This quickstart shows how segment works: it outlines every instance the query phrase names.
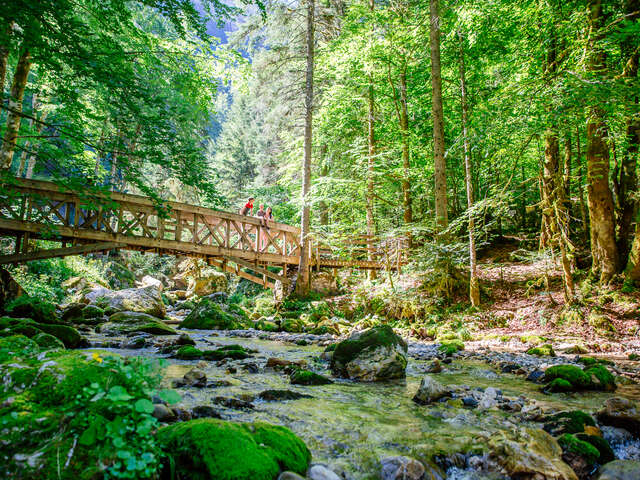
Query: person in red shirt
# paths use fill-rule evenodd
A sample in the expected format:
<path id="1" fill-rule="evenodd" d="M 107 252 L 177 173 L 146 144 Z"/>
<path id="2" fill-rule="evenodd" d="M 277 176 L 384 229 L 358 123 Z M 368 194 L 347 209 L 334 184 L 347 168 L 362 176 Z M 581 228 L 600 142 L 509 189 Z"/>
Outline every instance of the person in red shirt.
<path id="1" fill-rule="evenodd" d="M 250 197 L 244 207 L 240 210 L 240 214 L 245 216 L 250 214 L 251 212 L 252 214 L 254 197 Z"/>

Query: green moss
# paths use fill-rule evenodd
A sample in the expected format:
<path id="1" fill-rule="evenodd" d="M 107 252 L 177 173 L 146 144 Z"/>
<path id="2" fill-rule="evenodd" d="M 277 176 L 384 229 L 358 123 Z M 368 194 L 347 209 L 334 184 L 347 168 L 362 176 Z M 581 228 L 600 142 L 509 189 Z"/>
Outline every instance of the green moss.
<path id="1" fill-rule="evenodd" d="M 271 316 L 276 313 L 275 304 L 275 300 L 271 297 L 258 297 L 255 301 L 255 307 L 254 311 L 262 316 Z"/>
<path id="2" fill-rule="evenodd" d="M 406 352 L 407 346 L 403 339 L 394 333 L 392 328 L 387 325 L 381 325 L 372 328 L 360 334 L 356 338 L 344 340 L 336 345 L 332 359 L 332 366 L 341 364 L 344 365 L 350 362 L 362 352 L 369 349 L 375 349 L 381 346 L 392 346 L 400 345 Z"/>
<path id="3" fill-rule="evenodd" d="M 628 360 L 635 361 L 640 360 L 640 355 L 635 353 L 632 353 L 628 355 Z"/>
<path id="4" fill-rule="evenodd" d="M 580 440 L 589 443 L 597 449 L 600 455 L 598 461 L 599 463 L 603 465 L 616 459 L 615 454 L 612 449 L 608 442 L 603 438 L 598 436 L 585 434 L 586 433 L 579 433 L 575 436 Z"/>
<path id="5" fill-rule="evenodd" d="M 526 353 L 530 355 L 541 356 L 548 356 L 555 357 L 556 355 L 551 344 L 547 344 L 539 346 L 528 349 Z"/>
<path id="6" fill-rule="evenodd" d="M 326 325 L 322 325 L 322 326 L 315 327 L 311 329 L 309 333 L 316 335 L 324 335 L 328 333 L 329 333 L 329 329 Z"/>
<path id="7" fill-rule="evenodd" d="M 590 465 L 594 464 L 600 457 L 600 453 L 596 447 L 589 443 L 581 440 L 572 434 L 566 433 L 558 438 L 558 442 L 559 444 L 565 452 L 571 452 L 584 458 L 586 462 Z"/>
<path id="8" fill-rule="evenodd" d="M 203 358 L 209 360 L 221 360 L 225 358 L 235 359 L 238 360 L 243 359 L 251 357 L 250 356 L 249 352 L 242 347 L 238 345 L 232 345 L 209 351 L 203 351 L 202 354 Z"/>
<path id="9" fill-rule="evenodd" d="M 242 326 L 236 318 L 222 309 L 220 305 L 210 298 L 206 297 L 200 301 L 196 307 L 183 321 L 180 325 L 181 328 L 194 329 L 204 329 L 227 330 L 241 328 Z"/>
<path id="10" fill-rule="evenodd" d="M 304 323 L 299 319 L 288 318 L 284 318 L 281 324 L 281 329 L 286 332 L 293 333 L 299 333 L 303 332 L 305 327 Z"/>
<path id="11" fill-rule="evenodd" d="M 447 356 L 451 356 L 459 351 L 464 350 L 464 343 L 459 340 L 452 340 L 450 341 L 442 342 L 438 349 L 439 351 Z"/>
<path id="12" fill-rule="evenodd" d="M 290 380 L 291 384 L 304 385 L 324 385 L 333 383 L 330 379 L 311 371 L 302 369 L 298 369 L 291 373 Z"/>
<path id="13" fill-rule="evenodd" d="M 56 308 L 54 304 L 37 298 L 26 295 L 22 295 L 7 304 L 5 308 L 6 313 L 13 317 L 29 318 L 34 320 L 39 323 L 57 323 L 57 318 L 55 314 L 55 310 Z"/>
<path id="14" fill-rule="evenodd" d="M 82 337 L 76 329 L 72 327 L 64 325 L 59 325 L 39 324 L 38 328 L 44 332 L 54 336 L 60 340 L 68 348 L 75 348 L 79 346 L 82 340 Z"/>
<path id="15" fill-rule="evenodd" d="M 334 343 L 329 345 L 324 349 L 324 352 L 331 352 L 335 351 L 335 350 L 338 345 L 338 343 Z"/>
<path id="16" fill-rule="evenodd" d="M 147 333 L 155 335 L 174 335 L 178 333 L 175 330 L 164 323 L 160 321 L 152 321 L 139 325 L 131 327 L 130 332 L 134 332 Z"/>
<path id="17" fill-rule="evenodd" d="M 93 319 L 102 317 L 106 314 L 105 313 L 103 309 L 97 306 L 93 305 L 88 305 L 82 309 L 82 316 L 86 319 Z"/>
<path id="18" fill-rule="evenodd" d="M 23 356 L 33 356 L 40 352 L 40 348 L 35 341 L 22 335 L 17 335 L 0 338 L 0 363 L 3 363 L 14 360 L 18 355 Z"/>
<path id="19" fill-rule="evenodd" d="M 302 475 L 306 472 L 312 455 L 302 441 L 286 428 L 262 423 L 247 424 L 228 422 L 215 419 L 199 419 L 163 427 L 157 432 L 157 437 L 170 457 L 169 468 L 177 477 L 198 480 L 207 480 L 213 478 L 217 480 L 274 480 L 282 470 L 292 471 Z"/>
<path id="20" fill-rule="evenodd" d="M 562 393 L 571 392 L 575 390 L 573 386 L 568 381 L 561 378 L 557 378 L 552 381 L 548 385 L 545 390 L 554 393 Z"/>
<path id="21" fill-rule="evenodd" d="M 78 331 L 74 328 L 66 325 L 48 324 L 44 324 L 38 323 L 30 319 L 1 317 L 0 320 L 0 329 L 7 335 L 13 335 L 20 334 L 31 338 L 36 336 L 41 333 L 46 333 L 55 337 L 61 341 L 66 348 L 75 348 L 80 345 L 82 338 Z"/>
<path id="22" fill-rule="evenodd" d="M 184 345 L 179 348 L 175 355 L 176 358 L 184 360 L 188 360 L 199 359 L 202 357 L 203 353 L 202 351 L 191 345 Z"/>
<path id="23" fill-rule="evenodd" d="M 616 385 L 615 378 L 611 372 L 607 368 L 602 365 L 596 365 L 592 367 L 585 370 L 585 374 L 590 377 L 595 377 L 598 381 L 592 381 L 593 388 L 600 390 L 611 391 L 616 390 Z"/>
<path id="24" fill-rule="evenodd" d="M 64 344 L 57 338 L 49 334 L 45 333 L 39 333 L 32 339 L 37 343 L 39 347 L 43 350 L 64 349 Z"/>
<path id="25" fill-rule="evenodd" d="M 272 332 L 276 332 L 280 329 L 279 328 L 274 322 L 268 321 L 263 318 L 261 318 L 256 322 L 255 327 L 256 329 L 264 331 Z"/>
<path id="26" fill-rule="evenodd" d="M 590 415 L 580 410 L 576 410 L 572 411 L 562 412 L 548 417 L 545 421 L 545 429 L 558 433 L 568 433 L 572 434 L 584 432 L 585 426 L 595 426 L 595 421 Z"/>
<path id="27" fill-rule="evenodd" d="M 557 378 L 561 378 L 571 384 L 574 389 L 587 389 L 591 387 L 591 381 L 590 376 L 586 374 L 583 370 L 576 366 L 572 365 L 557 365 L 548 368 L 545 372 L 545 379 L 548 381 L 552 381 Z"/>

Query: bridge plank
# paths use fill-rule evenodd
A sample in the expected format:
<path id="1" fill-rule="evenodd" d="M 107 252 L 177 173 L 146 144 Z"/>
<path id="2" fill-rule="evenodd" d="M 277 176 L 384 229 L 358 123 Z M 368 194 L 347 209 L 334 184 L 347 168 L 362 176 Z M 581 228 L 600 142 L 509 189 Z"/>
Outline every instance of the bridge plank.
<path id="1" fill-rule="evenodd" d="M 39 250 L 26 253 L 0 256 L 0 264 L 19 263 L 35 260 L 83 254 L 114 249 L 119 247 L 120 244 L 113 242 L 102 242 L 98 243 L 62 248 Z"/>

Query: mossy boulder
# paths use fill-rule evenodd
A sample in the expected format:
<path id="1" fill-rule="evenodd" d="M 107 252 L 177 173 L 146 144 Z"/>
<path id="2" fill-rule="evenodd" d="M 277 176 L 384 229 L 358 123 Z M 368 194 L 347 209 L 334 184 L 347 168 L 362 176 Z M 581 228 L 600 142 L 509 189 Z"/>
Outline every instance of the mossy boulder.
<path id="1" fill-rule="evenodd" d="M 407 353 L 407 345 L 402 338 L 395 334 L 392 328 L 387 325 L 380 325 L 365 331 L 354 334 L 348 339 L 341 342 L 336 346 L 331 361 L 331 371 L 338 376 L 363 381 L 378 381 L 396 378 L 402 378 L 406 377 Z"/>
<path id="2" fill-rule="evenodd" d="M 280 326 L 283 331 L 291 333 L 300 333 L 304 331 L 306 325 L 301 319 L 297 318 L 284 318 L 281 322 Z"/>
<path id="3" fill-rule="evenodd" d="M 66 325 L 39 323 L 30 319 L 2 317 L 0 320 L 0 335 L 6 336 L 15 335 L 23 335 L 30 338 L 35 337 L 41 333 L 45 333 L 53 336 L 62 342 L 66 348 L 78 348 L 83 342 L 83 338 L 75 328 Z"/>
<path id="4" fill-rule="evenodd" d="M 549 382 L 559 378 L 569 383 L 574 390 L 583 390 L 591 388 L 591 378 L 579 367 L 572 365 L 556 365 L 546 369 L 545 374 L 545 380 Z"/>
<path id="5" fill-rule="evenodd" d="M 64 349 L 65 347 L 62 341 L 52 335 L 42 332 L 33 337 L 33 339 L 38 345 L 42 350 L 47 350 Z"/>
<path id="6" fill-rule="evenodd" d="M 147 333 L 155 335 L 173 335 L 178 334 L 174 329 L 167 325 L 160 319 L 144 313 L 138 312 L 116 312 L 109 317 L 109 321 L 100 325 L 100 332 L 109 332 L 129 334 L 130 333 Z"/>
<path id="7" fill-rule="evenodd" d="M 191 345 L 184 345 L 179 348 L 175 354 L 175 358 L 183 360 L 193 360 L 202 358 L 203 352 L 199 349 Z"/>
<path id="8" fill-rule="evenodd" d="M 279 326 L 275 322 L 268 320 L 264 317 L 260 317 L 256 322 L 254 326 L 258 330 L 270 332 L 276 332 L 280 330 Z"/>
<path id="9" fill-rule="evenodd" d="M 558 443 L 566 454 L 568 452 L 578 456 L 584 459 L 588 465 L 592 465 L 596 463 L 600 457 L 600 451 L 590 443 L 578 439 L 575 435 L 567 433 L 562 435 L 557 439 Z"/>
<path id="10" fill-rule="evenodd" d="M 543 345 L 534 347 L 529 349 L 526 353 L 530 355 L 541 356 L 546 356 L 555 357 L 556 355 L 551 344 L 545 344 Z"/>
<path id="11" fill-rule="evenodd" d="M 165 466 L 167 472 L 171 471 L 176 477 L 197 480 L 275 480 L 281 471 L 290 471 L 304 475 L 312 457 L 306 445 L 287 428 L 259 422 L 250 424 L 229 422 L 208 418 L 188 421 L 164 427 L 157 431 L 157 438 L 170 459 Z"/>
<path id="12" fill-rule="evenodd" d="M 640 438 L 640 404 L 634 401 L 624 398 L 618 397 L 614 397 L 606 400 L 603 408 L 597 413 L 597 417 L 600 424 L 611 426 L 624 429 L 632 433 L 635 437 Z"/>
<path id="13" fill-rule="evenodd" d="M 451 356 L 459 351 L 464 350 L 464 344 L 461 340 L 457 339 L 442 341 L 438 348 L 440 352 L 447 356 Z"/>
<path id="14" fill-rule="evenodd" d="M 82 315 L 84 319 L 94 319 L 104 317 L 105 313 L 104 309 L 94 305 L 86 305 L 82 311 Z"/>
<path id="15" fill-rule="evenodd" d="M 586 442 L 590 444 L 598 450 L 599 454 L 598 463 L 603 464 L 613 461 L 616 457 L 614 452 L 608 442 L 603 438 L 599 436 L 595 435 L 591 435 L 584 433 L 578 433 L 574 436 L 579 440 Z"/>
<path id="16" fill-rule="evenodd" d="M 59 323 L 56 313 L 56 306 L 52 303 L 27 295 L 22 295 L 10 302 L 5 307 L 5 311 L 8 316 L 16 318 L 29 318 L 39 323 Z"/>
<path id="17" fill-rule="evenodd" d="M 128 288 L 123 290 L 113 291 L 103 288 L 94 289 L 84 295 L 84 302 L 100 307 L 109 313 L 124 311 L 145 313 L 160 318 L 164 318 L 166 313 L 166 308 L 163 300 L 161 291 L 152 286 L 140 288 Z"/>
<path id="18" fill-rule="evenodd" d="M 236 316 L 225 311 L 222 306 L 210 298 L 206 297 L 201 299 L 197 305 L 187 317 L 183 321 L 180 325 L 180 328 L 191 329 L 220 330 L 229 330 L 243 328 L 240 319 Z"/>
<path id="19" fill-rule="evenodd" d="M 304 385 L 310 386 L 323 385 L 334 383 L 330 379 L 309 370 L 301 369 L 297 369 L 292 372 L 290 376 L 290 380 L 291 384 Z"/>
<path id="20" fill-rule="evenodd" d="M 591 382 L 591 388 L 595 390 L 613 391 L 617 388 L 614 375 L 603 365 L 596 365 L 585 370 L 586 375 L 590 376 Z"/>
<path id="21" fill-rule="evenodd" d="M 592 416 L 580 410 L 574 410 L 570 411 L 562 412 L 547 417 L 544 421 L 544 430 L 556 436 L 566 433 L 573 434 L 581 433 L 585 431 L 585 426 L 595 426 L 595 422 Z"/>
<path id="22" fill-rule="evenodd" d="M 597 390 L 604 391 L 614 391 L 616 388 L 615 378 L 607 368 L 603 365 L 599 364 L 584 370 L 574 365 L 558 365 L 548 368 L 545 372 L 544 378 L 549 383 L 543 390 L 552 392 L 563 391 Z M 567 383 L 571 385 L 570 390 L 567 386 Z M 564 382 L 557 382 L 558 378 Z"/>

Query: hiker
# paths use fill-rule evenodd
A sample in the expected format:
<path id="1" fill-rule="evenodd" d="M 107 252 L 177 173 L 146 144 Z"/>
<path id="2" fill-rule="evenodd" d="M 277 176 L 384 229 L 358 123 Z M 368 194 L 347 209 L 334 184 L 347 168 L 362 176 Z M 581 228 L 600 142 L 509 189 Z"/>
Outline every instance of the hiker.
<path id="1" fill-rule="evenodd" d="M 264 205 L 262 204 L 259 205 L 259 209 L 256 213 L 256 216 L 261 219 L 261 224 L 264 226 L 266 226 L 265 222 L 265 218 L 266 212 L 264 209 Z"/>
<path id="2" fill-rule="evenodd" d="M 250 197 L 244 207 L 240 210 L 240 214 L 245 216 L 252 212 L 253 210 L 253 205 L 254 197 Z"/>
<path id="3" fill-rule="evenodd" d="M 260 205 L 260 209 L 257 215 L 261 218 L 261 223 L 264 228 L 260 234 L 260 251 L 263 251 L 267 245 L 267 235 L 265 230 L 269 230 L 269 221 L 273 219 L 273 216 L 271 207 L 268 207 L 266 211 L 262 211 L 263 205 Z"/>
<path id="4" fill-rule="evenodd" d="M 266 229 L 269 230 L 269 223 L 274 220 L 273 219 L 272 208 L 270 207 L 268 207 L 265 213 L 264 217 L 264 221 Z"/>

